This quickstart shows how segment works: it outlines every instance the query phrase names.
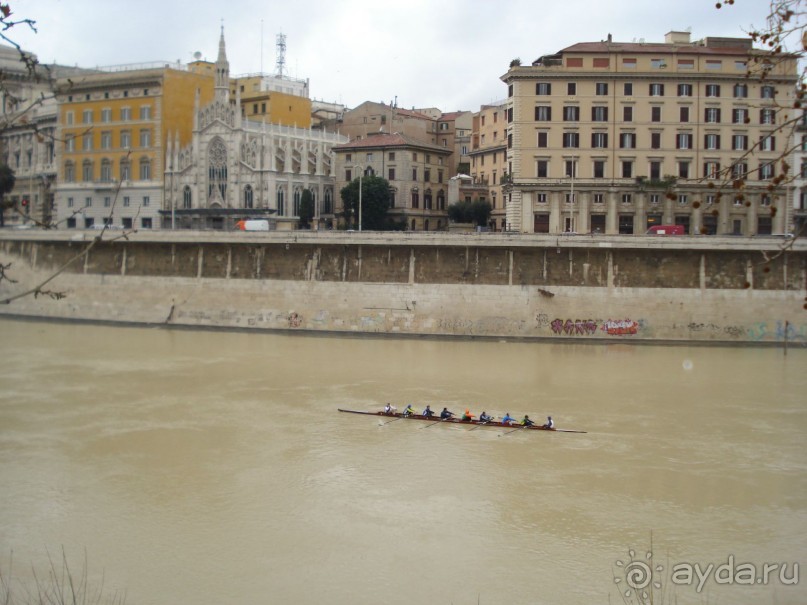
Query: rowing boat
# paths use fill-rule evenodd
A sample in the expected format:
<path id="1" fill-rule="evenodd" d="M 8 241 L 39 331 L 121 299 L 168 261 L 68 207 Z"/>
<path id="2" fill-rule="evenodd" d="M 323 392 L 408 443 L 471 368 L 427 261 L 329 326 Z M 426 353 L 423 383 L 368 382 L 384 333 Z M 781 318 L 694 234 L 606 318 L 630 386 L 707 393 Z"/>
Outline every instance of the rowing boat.
<path id="1" fill-rule="evenodd" d="M 438 416 L 426 416 L 419 414 L 414 414 L 407 416 L 400 412 L 368 411 L 351 410 L 338 408 L 339 412 L 355 414 L 376 416 L 390 418 L 402 418 L 408 420 L 415 420 L 437 422 L 443 422 L 448 424 L 473 425 L 495 427 L 499 427 L 522 428 L 528 430 L 535 430 L 570 433 L 586 433 L 586 431 L 553 428 L 549 428 L 536 424 L 529 426 L 522 426 L 516 422 L 512 423 L 505 423 L 493 420 L 485 422 L 477 420 L 464 420 L 454 417 L 442 419 Z"/>

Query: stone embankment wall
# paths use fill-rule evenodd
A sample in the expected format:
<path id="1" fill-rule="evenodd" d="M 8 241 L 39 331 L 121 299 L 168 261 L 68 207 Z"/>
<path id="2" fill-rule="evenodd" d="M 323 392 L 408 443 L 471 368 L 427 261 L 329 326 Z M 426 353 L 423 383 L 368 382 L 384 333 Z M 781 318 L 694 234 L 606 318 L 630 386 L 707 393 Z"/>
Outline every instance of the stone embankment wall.
<path id="1" fill-rule="evenodd" d="M 0 234 L 0 260 L 16 283 L 0 281 L 0 298 L 38 285 L 73 258 L 65 270 L 43 287 L 45 295 L 23 297 L 0 307 L 1 314 L 54 318 L 152 324 L 257 329 L 508 338 L 549 338 L 565 340 L 726 342 L 807 345 L 807 244 L 797 240 L 783 253 L 781 239 L 726 238 L 570 237 L 472 234 L 226 233 L 139 233 L 112 240 L 114 232 L 93 243 L 91 232 L 7 232 Z"/>

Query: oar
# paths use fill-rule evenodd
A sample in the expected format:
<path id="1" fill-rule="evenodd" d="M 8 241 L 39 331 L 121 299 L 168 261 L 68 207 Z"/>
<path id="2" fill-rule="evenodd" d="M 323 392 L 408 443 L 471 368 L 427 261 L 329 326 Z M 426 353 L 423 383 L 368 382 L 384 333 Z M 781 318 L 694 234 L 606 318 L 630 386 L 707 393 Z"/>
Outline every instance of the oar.
<path id="1" fill-rule="evenodd" d="M 490 419 L 484 422 L 480 423 L 479 423 L 471 429 L 470 428 L 469 432 L 475 430 L 480 427 L 483 426 L 484 426 L 493 421 L 494 419 L 492 416 Z"/>
<path id="2" fill-rule="evenodd" d="M 403 415 L 392 420 L 385 422 L 380 422 L 379 420 L 379 426 L 383 426 L 392 422 L 399 420 L 403 418 Z"/>
<path id="3" fill-rule="evenodd" d="M 504 433 L 499 434 L 498 436 L 500 437 L 527 427 L 529 425 L 521 425 L 514 429 L 513 429 Z"/>
<path id="4" fill-rule="evenodd" d="M 423 427 L 420 427 L 424 429 L 425 429 L 445 421 L 450 419 L 450 417 L 445 417 L 447 418 L 443 418 L 438 421 Z"/>

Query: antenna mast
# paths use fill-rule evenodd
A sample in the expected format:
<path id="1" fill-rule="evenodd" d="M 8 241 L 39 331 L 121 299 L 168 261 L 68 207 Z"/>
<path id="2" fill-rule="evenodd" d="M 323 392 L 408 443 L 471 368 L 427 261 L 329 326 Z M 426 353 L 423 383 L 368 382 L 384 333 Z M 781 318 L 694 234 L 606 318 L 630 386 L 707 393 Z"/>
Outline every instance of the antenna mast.
<path id="1" fill-rule="evenodd" d="M 286 68 L 285 62 L 286 40 L 286 35 L 282 33 L 278 33 L 276 39 L 276 49 L 277 53 L 276 68 L 276 74 L 281 77 L 283 76 Z"/>

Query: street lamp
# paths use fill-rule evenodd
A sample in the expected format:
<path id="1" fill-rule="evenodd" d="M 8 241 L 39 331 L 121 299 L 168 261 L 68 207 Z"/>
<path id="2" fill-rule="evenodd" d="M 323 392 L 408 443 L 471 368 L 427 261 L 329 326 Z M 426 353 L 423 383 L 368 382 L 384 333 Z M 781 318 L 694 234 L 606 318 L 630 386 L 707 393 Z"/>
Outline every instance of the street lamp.
<path id="1" fill-rule="evenodd" d="M 358 231 L 361 232 L 362 230 L 362 188 L 363 166 L 354 166 L 354 170 L 357 170 L 359 174 L 359 193 L 358 216 Z"/>

